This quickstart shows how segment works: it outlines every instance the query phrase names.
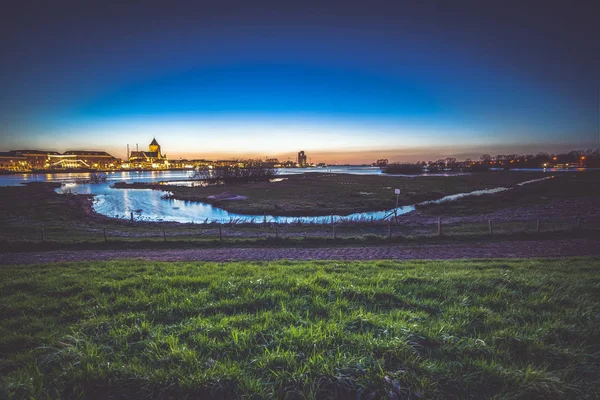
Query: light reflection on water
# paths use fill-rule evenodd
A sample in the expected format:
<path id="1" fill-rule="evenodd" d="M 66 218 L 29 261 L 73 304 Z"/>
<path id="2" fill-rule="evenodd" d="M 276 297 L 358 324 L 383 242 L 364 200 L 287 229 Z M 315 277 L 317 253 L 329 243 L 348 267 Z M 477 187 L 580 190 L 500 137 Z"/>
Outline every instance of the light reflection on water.
<path id="1" fill-rule="evenodd" d="M 182 186 L 194 185 L 189 180 L 193 172 L 189 170 L 179 171 L 126 171 L 106 172 L 108 182 L 112 182 L 125 181 L 129 183 L 136 182 L 140 182 L 179 181 Z M 91 173 L 83 172 L 77 172 L 73 173 L 57 173 L 51 174 L 45 173 L 39 174 L 16 174 L 0 175 L 0 186 L 14 186 L 26 182 L 53 182 L 66 183 L 81 180 L 89 179 Z M 284 176 L 293 174 L 314 173 L 335 173 L 361 175 L 382 175 L 381 170 L 377 167 L 329 167 L 325 168 L 298 168 L 278 169 L 278 175 Z M 443 174 L 425 174 L 415 175 L 387 174 L 391 176 L 403 176 L 407 177 L 426 176 L 449 176 L 464 175 L 464 173 L 445 173 Z"/>
<path id="2" fill-rule="evenodd" d="M 263 222 L 266 217 L 267 222 L 290 223 L 299 221 L 317 223 L 328 223 L 342 219 L 347 220 L 363 220 L 367 219 L 380 220 L 390 216 L 393 210 L 370 212 L 356 213 L 345 216 L 311 216 L 301 217 L 239 214 L 230 212 L 206 203 L 184 201 L 164 197 L 170 193 L 161 190 L 143 189 L 112 189 L 109 183 L 103 184 L 65 184 L 55 190 L 59 193 L 90 194 L 95 194 L 93 206 L 96 212 L 113 218 L 130 219 L 133 212 L 135 220 L 160 221 L 170 221 L 187 223 L 218 222 Z M 498 187 L 489 189 L 476 190 L 471 192 L 449 195 L 437 200 L 420 202 L 419 205 L 437 204 L 449 201 L 454 201 L 469 196 L 478 196 L 504 192 L 513 188 Z M 397 211 L 398 216 L 415 210 L 415 205 L 400 207 Z M 554 179 L 554 175 L 548 177 L 521 182 L 517 186 L 532 184 L 548 179 Z"/>
<path id="3" fill-rule="evenodd" d="M 248 222 L 263 222 L 264 215 L 248 215 L 232 213 L 205 203 L 162 198 L 170 192 L 147 189 L 114 189 L 109 186 L 116 181 L 143 182 L 154 182 L 172 180 L 177 180 L 186 185 L 189 171 L 148 171 L 140 172 L 131 171 L 108 173 L 108 183 L 94 184 L 75 184 L 75 180 L 89 177 L 89 173 L 48 174 L 38 175 L 10 175 L 0 176 L 0 185 L 17 185 L 24 181 L 51 181 L 64 183 L 56 192 L 61 193 L 88 194 L 95 195 L 93 206 L 96 212 L 106 216 L 130 220 L 132 211 L 136 220 L 187 222 L 201 223 L 206 221 L 227 222 L 233 221 Z M 286 223 L 298 221 L 320 223 L 331 223 L 331 216 L 305 217 L 267 216 L 267 221 Z M 424 204 L 451 201 L 467 196 L 488 194 L 511 189 L 505 188 L 496 188 L 452 195 L 435 201 L 421 203 Z M 368 167 L 362 168 L 358 167 L 342 169 L 338 171 L 333 168 L 306 169 L 307 171 L 372 174 L 376 169 Z M 384 211 L 357 213 L 342 217 L 346 219 L 382 219 L 389 215 L 392 210 Z M 398 211 L 399 216 L 415 210 L 414 205 L 401 207 Z M 547 177 L 520 183 L 519 185 L 532 183 L 551 178 Z M 342 216 L 336 215 L 333 221 L 339 221 Z M 295 173 L 303 170 L 290 169 Z"/>
<path id="4" fill-rule="evenodd" d="M 189 184 L 182 182 L 189 179 L 192 172 L 188 170 L 178 171 L 173 171 L 122 171 L 108 172 L 107 177 L 109 182 L 125 181 L 129 183 L 138 182 L 180 181 L 184 186 Z M 78 173 L 60 173 L 50 174 L 46 173 L 30 174 L 21 173 L 17 174 L 0 175 L 0 186 L 17 186 L 25 182 L 57 182 L 62 183 L 73 182 L 79 179 L 89 179 L 91 173 L 83 172 Z M 366 175 L 382 175 L 381 170 L 377 167 L 351 167 L 333 166 L 322 168 L 299 168 L 279 169 L 278 174 L 283 176 L 292 174 L 313 173 L 332 173 Z M 536 171 L 541 172 L 578 172 L 600 170 L 599 168 L 577 169 L 531 168 L 529 169 L 512 169 L 515 173 Z M 467 175 L 470 173 L 450 172 L 445 173 L 427 173 L 415 175 L 397 174 L 385 174 L 389 176 L 415 177 L 428 176 L 450 176 Z M 501 169 L 490 169 L 493 170 L 503 170 Z"/>
<path id="5" fill-rule="evenodd" d="M 201 223 L 206 221 L 227 222 L 231 221 L 250 222 L 263 222 L 265 215 L 249 215 L 233 213 L 206 203 L 162 198 L 169 192 L 147 189 L 114 189 L 108 184 L 66 184 L 55 190 L 59 193 L 88 194 L 96 194 L 93 206 L 96 212 L 111 217 L 123 219 L 130 219 L 133 211 L 135 220 L 187 222 Z M 291 223 L 300 220 L 304 222 L 323 223 L 331 222 L 331 216 L 307 217 L 271 216 L 267 215 L 267 222 Z M 390 211 L 378 211 L 380 212 L 357 213 L 342 217 L 346 219 L 383 219 Z M 400 207 L 398 214 L 403 214 L 414 210 L 414 206 Z M 334 221 L 339 221 L 342 216 L 334 215 Z"/>
<path id="6" fill-rule="evenodd" d="M 185 180 L 189 179 L 190 171 L 120 171 L 116 172 L 106 172 L 108 182 L 124 181 L 131 182 L 155 182 L 163 180 Z M 77 173 L 34 174 L 20 174 L 0 175 L 0 186 L 14 186 L 26 182 L 52 182 L 65 183 L 88 179 L 91 174 L 86 172 L 81 172 Z"/>

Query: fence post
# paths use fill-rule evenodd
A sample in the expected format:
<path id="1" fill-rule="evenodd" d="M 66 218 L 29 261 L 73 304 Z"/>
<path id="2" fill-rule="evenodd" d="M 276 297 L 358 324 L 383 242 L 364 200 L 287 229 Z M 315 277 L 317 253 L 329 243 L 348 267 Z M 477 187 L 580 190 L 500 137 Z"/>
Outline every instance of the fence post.
<path id="1" fill-rule="evenodd" d="M 275 224 L 275 227 L 276 239 L 279 239 L 278 228 L 278 224 Z"/>
<path id="2" fill-rule="evenodd" d="M 579 215 L 577 218 L 577 229 L 580 229 L 581 227 L 581 218 Z"/>
<path id="3" fill-rule="evenodd" d="M 163 233 L 163 239 L 165 243 L 167 241 L 166 236 L 165 228 L 162 229 Z"/>
<path id="4" fill-rule="evenodd" d="M 219 228 L 219 236 L 221 243 L 223 240 L 222 232 L 222 228 L 220 225 Z"/>
<path id="5" fill-rule="evenodd" d="M 266 227 L 267 223 L 267 218 L 266 213 L 264 213 L 264 218 L 263 223 Z"/>
<path id="6" fill-rule="evenodd" d="M 134 221 L 134 217 L 133 212 L 130 212 L 131 223 L 132 222 Z"/>
<path id="7" fill-rule="evenodd" d="M 107 237 L 106 228 L 103 229 L 104 240 L 105 244 L 107 241 Z"/>
<path id="8" fill-rule="evenodd" d="M 45 242 L 45 235 L 44 228 L 41 228 L 41 238 L 42 242 Z"/>
<path id="9" fill-rule="evenodd" d="M 537 219 L 537 223 L 536 230 L 538 232 L 540 232 L 540 219 Z"/>
<path id="10" fill-rule="evenodd" d="M 334 222 L 334 217 L 332 212 L 331 217 L 331 223 L 333 226 Z"/>
<path id="11" fill-rule="evenodd" d="M 391 238 L 392 237 L 391 230 L 391 221 L 388 221 L 388 238 Z"/>
<path id="12" fill-rule="evenodd" d="M 441 217 L 439 217 L 438 220 L 438 236 L 442 236 L 442 226 Z"/>
<path id="13" fill-rule="evenodd" d="M 492 220 L 490 219 L 488 219 L 489 233 L 490 236 L 493 235 L 493 229 Z"/>
<path id="14" fill-rule="evenodd" d="M 333 238 L 336 239 L 336 226 L 334 225 L 332 225 L 333 229 Z"/>

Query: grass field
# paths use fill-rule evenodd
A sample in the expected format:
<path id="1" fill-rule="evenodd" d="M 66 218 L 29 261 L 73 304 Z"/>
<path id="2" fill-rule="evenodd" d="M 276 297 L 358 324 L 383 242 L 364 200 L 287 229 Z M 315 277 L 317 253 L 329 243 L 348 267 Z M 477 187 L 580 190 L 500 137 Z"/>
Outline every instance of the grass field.
<path id="1" fill-rule="evenodd" d="M 515 185 L 520 182 L 548 176 L 540 172 L 519 172 L 497 171 L 459 176 L 419 176 L 407 177 L 380 175 L 365 175 L 308 173 L 300 175 L 280 176 L 286 180 L 270 183 L 232 184 L 204 187 L 181 187 L 169 185 L 146 184 L 116 185 L 119 187 L 136 188 L 147 188 L 151 187 L 172 192 L 175 199 L 206 202 L 235 213 L 258 215 L 265 213 L 272 215 L 299 216 L 336 214 L 345 215 L 360 212 L 388 210 L 394 208 L 396 199 L 394 188 L 401 188 L 399 205 L 410 205 L 426 200 L 433 200 L 449 195 L 481 189 Z M 217 195 L 226 191 L 249 198 L 242 201 L 215 201 L 207 197 Z"/>
<path id="2" fill-rule="evenodd" d="M 295 398 L 554 398 L 593 399 L 600 391 L 600 258 L 579 259 L 380 262 L 299 262 L 211 264 L 195 263 L 159 263 L 130 261 L 12 267 L 0 268 L 0 379 L 3 395 L 19 398 Z"/>
<path id="3" fill-rule="evenodd" d="M 401 241 L 406 239 L 437 240 L 437 222 L 412 225 L 404 223 L 401 216 L 398 226 L 393 223 L 389 231 L 386 223 L 379 221 L 368 221 L 337 224 L 335 232 L 337 240 L 333 240 L 333 229 L 331 225 L 313 224 L 283 224 L 278 226 L 258 224 L 187 224 L 160 222 L 133 222 L 105 217 L 92 211 L 89 197 L 82 195 L 59 195 L 53 191 L 55 184 L 35 184 L 19 187 L 0 187 L 0 251 L 32 250 L 41 246 L 46 249 L 88 245 L 120 248 L 124 246 L 139 247 L 161 245 L 173 246 L 290 245 L 295 246 L 318 245 L 321 240 L 325 245 L 340 244 L 378 244 Z M 485 222 L 444 224 L 444 239 L 469 240 L 473 237 L 487 237 L 489 225 Z M 536 220 L 526 221 L 494 221 L 494 233 L 499 240 L 503 236 L 525 233 L 537 235 Z M 576 218 L 543 221 L 539 231 L 544 235 L 572 230 L 576 225 Z M 568 186 L 568 193 L 575 196 L 588 190 L 595 190 L 589 182 L 583 181 L 576 186 Z M 586 224 L 584 228 L 597 229 L 597 224 Z M 488 202 L 494 202 L 495 196 L 486 196 Z M 46 243 L 41 245 L 43 228 Z M 446 215 L 454 215 L 451 208 Z M 108 243 L 104 243 L 105 231 Z M 388 239 L 390 233 L 394 238 Z"/>
<path id="4" fill-rule="evenodd" d="M 467 197 L 459 201 L 428 205 L 420 209 L 423 213 L 431 215 L 453 215 L 458 216 L 482 214 L 508 208 L 524 207 L 547 204 L 556 200 L 566 200 L 584 197 L 595 197 L 600 198 L 600 171 L 587 171 L 574 173 L 565 172 L 553 174 L 556 178 L 518 187 L 512 190 L 495 194 L 491 196 L 479 196 Z M 584 213 L 588 210 L 578 210 Z"/>

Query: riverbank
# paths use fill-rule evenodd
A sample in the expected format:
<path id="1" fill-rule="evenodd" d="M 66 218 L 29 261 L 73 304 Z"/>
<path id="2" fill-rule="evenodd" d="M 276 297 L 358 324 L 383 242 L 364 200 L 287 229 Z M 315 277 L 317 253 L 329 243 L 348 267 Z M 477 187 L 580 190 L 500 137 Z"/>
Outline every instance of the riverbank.
<path id="1" fill-rule="evenodd" d="M 194 170 L 187 168 L 179 168 L 157 169 L 143 169 L 139 168 L 123 169 L 103 169 L 81 168 L 74 168 L 70 169 L 38 169 L 17 171 L 7 170 L 0 170 L 0 175 L 33 175 L 37 174 L 42 175 L 46 175 L 82 173 L 108 173 L 131 172 L 156 172 L 179 171 L 188 171 L 192 172 Z"/>
<path id="2" fill-rule="evenodd" d="M 523 199 L 532 202 L 515 206 L 496 199 L 501 194 L 485 195 L 485 204 L 492 204 L 495 208 L 488 207 L 486 212 L 460 215 L 449 212 L 442 214 L 436 213 L 436 208 L 417 210 L 391 221 L 365 219 L 353 221 L 339 221 L 323 223 L 311 223 L 299 218 L 291 223 L 277 224 L 258 218 L 254 223 L 231 220 L 225 223 L 202 222 L 196 223 L 154 222 L 112 218 L 96 213 L 92 207 L 93 195 L 58 194 L 54 190 L 59 184 L 36 183 L 27 185 L 0 188 L 0 252 L 62 249 L 107 248 L 169 248 L 237 246 L 286 247 L 381 245 L 446 242 L 450 241 L 471 242 L 481 239 L 497 241 L 551 239 L 562 237 L 597 237 L 600 226 L 600 196 L 585 195 L 585 190 L 593 190 L 588 181 L 580 180 L 571 185 L 564 183 L 551 186 L 557 190 L 564 188 L 563 194 L 559 192 L 545 202 L 534 202 L 537 185 L 548 181 L 530 184 L 531 196 Z M 459 207 L 466 198 L 449 205 Z"/>
<path id="3" fill-rule="evenodd" d="M 504 210 L 509 210 L 512 216 L 535 218 L 586 215 L 595 215 L 600 216 L 600 171 L 587 171 L 570 174 L 564 174 L 548 175 L 556 178 L 540 181 L 532 184 L 516 185 L 509 191 L 500 192 L 490 196 L 474 196 L 466 197 L 458 201 L 452 201 L 422 206 L 417 205 L 417 211 L 412 215 L 427 216 L 472 217 L 479 215 L 487 215 L 492 218 L 499 218 Z"/>
<path id="4" fill-rule="evenodd" d="M 185 171 L 191 174 L 196 170 L 193 168 L 170 168 L 150 169 L 138 168 L 116 169 L 70 168 L 72 169 L 43 169 L 21 170 L 17 171 L 11 170 L 0 169 L 0 175 L 19 175 L 24 174 L 29 175 L 33 174 L 46 175 L 62 174 L 85 173 L 110 173 L 133 172 L 142 172 L 157 173 L 175 171 Z M 278 170 L 290 171 L 300 174 L 309 171 L 333 169 L 348 168 L 360 168 L 374 170 L 370 167 L 366 167 L 361 165 L 362 166 L 333 166 L 329 168 L 303 167 L 277 167 Z"/>
<path id="5" fill-rule="evenodd" d="M 393 209 L 396 204 L 395 188 L 402 190 L 398 200 L 400 206 L 412 205 L 420 202 L 439 199 L 445 196 L 476 190 L 516 186 L 519 182 L 547 177 L 547 174 L 536 172 L 515 174 L 508 172 L 488 172 L 458 176 L 419 176 L 411 177 L 313 173 L 281 176 L 282 181 L 247 184 L 232 184 L 188 187 L 155 183 L 135 183 L 117 182 L 113 187 L 123 189 L 151 189 L 169 192 L 169 198 L 181 200 L 207 203 L 233 213 L 251 215 L 296 216 L 300 217 L 311 216 L 346 215 L 362 212 L 381 211 Z M 220 200 L 219 196 L 225 192 L 233 196 L 242 196 L 247 199 L 238 201 Z"/>

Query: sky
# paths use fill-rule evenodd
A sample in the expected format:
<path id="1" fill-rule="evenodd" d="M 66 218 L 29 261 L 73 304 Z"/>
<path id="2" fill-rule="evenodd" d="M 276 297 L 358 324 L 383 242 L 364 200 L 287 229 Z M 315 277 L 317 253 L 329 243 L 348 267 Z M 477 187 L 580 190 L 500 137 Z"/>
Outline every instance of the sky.
<path id="1" fill-rule="evenodd" d="M 294 158 L 297 151 L 305 150 L 312 162 L 369 163 L 383 157 L 395 161 L 430 160 L 448 156 L 476 157 L 480 154 L 555 152 L 600 146 L 600 27 L 593 1 L 556 2 L 396 1 L 213 2 L 159 2 L 138 0 L 58 2 L 24 1 L 5 8 L 0 19 L 0 151 L 28 148 L 54 150 L 104 150 L 118 157 L 125 157 L 127 144 L 145 150 L 154 136 L 169 158 L 226 158 L 265 157 Z"/>

